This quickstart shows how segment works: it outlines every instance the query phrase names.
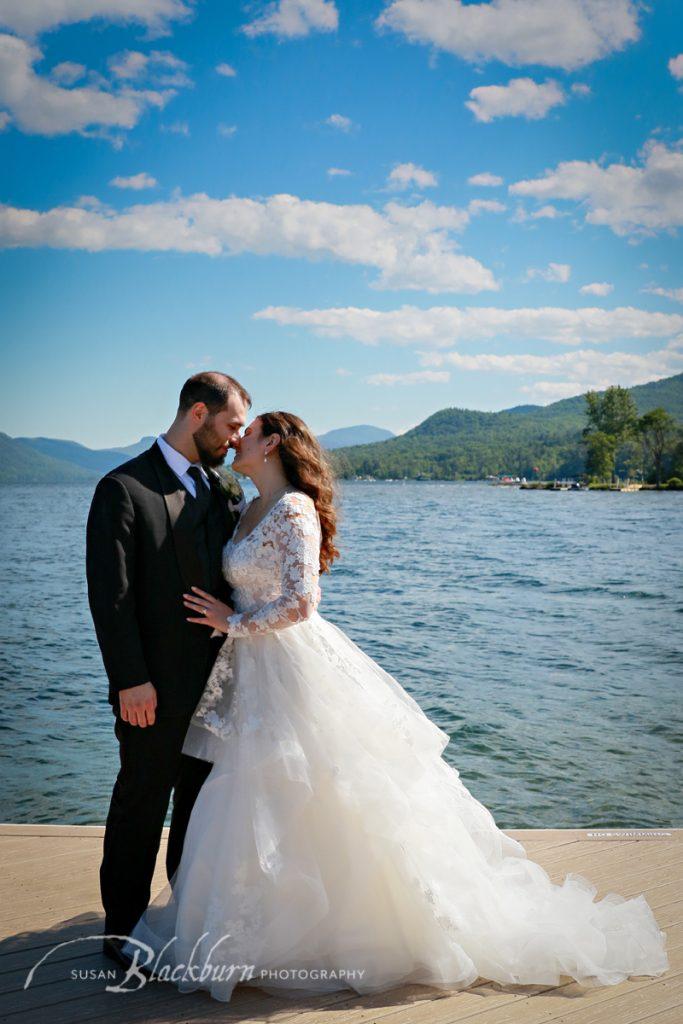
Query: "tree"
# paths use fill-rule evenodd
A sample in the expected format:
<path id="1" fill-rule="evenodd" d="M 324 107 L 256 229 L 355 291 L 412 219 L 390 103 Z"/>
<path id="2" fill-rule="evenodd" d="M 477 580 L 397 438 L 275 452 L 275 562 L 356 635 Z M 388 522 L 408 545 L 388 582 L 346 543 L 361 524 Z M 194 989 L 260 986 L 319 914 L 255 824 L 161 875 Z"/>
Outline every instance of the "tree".
<path id="1" fill-rule="evenodd" d="M 599 467 L 601 479 L 614 476 L 616 457 L 619 447 L 636 434 L 638 423 L 637 407 L 633 398 L 628 390 L 619 386 L 610 386 L 602 393 L 591 391 L 585 392 L 586 412 L 589 423 L 582 433 L 583 439 L 588 448 L 587 461 L 587 471 L 591 476 L 591 467 Z M 611 459 L 608 470 L 607 466 L 607 458 Z"/>
<path id="2" fill-rule="evenodd" d="M 600 481 L 611 480 L 614 468 L 615 461 L 616 445 L 613 437 L 601 431 L 594 431 L 586 435 L 585 442 L 587 447 L 586 470 L 589 478 Z"/>
<path id="3" fill-rule="evenodd" d="M 588 391 L 585 395 L 587 406 L 587 415 L 592 428 L 614 437 L 618 445 L 635 433 L 638 419 L 637 406 L 629 390 L 618 386 L 610 386 L 602 393 Z"/>
<path id="4" fill-rule="evenodd" d="M 658 407 L 643 415 L 638 422 L 638 428 L 645 449 L 651 457 L 654 463 L 657 489 L 661 488 L 662 470 L 662 464 L 664 455 L 676 436 L 677 426 L 675 419 L 662 408 Z"/>
<path id="5" fill-rule="evenodd" d="M 683 478 L 683 435 L 679 433 L 679 439 L 675 444 L 669 460 L 670 464 L 669 470 L 671 475 L 679 478 Z"/>
<path id="6" fill-rule="evenodd" d="M 615 459 L 615 470 L 617 478 L 644 479 L 645 475 L 645 453 L 641 436 L 637 434 L 620 446 Z"/>

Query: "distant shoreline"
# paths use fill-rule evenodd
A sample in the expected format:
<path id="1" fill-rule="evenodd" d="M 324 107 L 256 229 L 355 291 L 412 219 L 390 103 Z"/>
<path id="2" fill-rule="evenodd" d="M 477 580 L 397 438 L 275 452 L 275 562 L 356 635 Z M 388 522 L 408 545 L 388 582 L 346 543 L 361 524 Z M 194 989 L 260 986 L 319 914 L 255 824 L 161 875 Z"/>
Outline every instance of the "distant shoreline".
<path id="1" fill-rule="evenodd" d="M 485 478 L 426 479 L 422 478 L 367 478 L 363 477 L 353 478 L 343 477 L 338 479 L 338 484 L 366 485 L 381 484 L 401 485 L 406 484 L 483 484 L 489 487 L 497 486 L 502 489 L 538 491 L 564 491 L 568 490 L 598 492 L 622 492 L 637 493 L 644 491 L 675 493 L 683 493 L 683 486 L 669 486 L 664 481 L 659 489 L 655 484 L 643 483 L 635 487 L 627 485 L 595 484 L 572 488 L 557 486 L 554 481 L 531 481 L 500 484 Z M 85 479 L 42 481 L 31 480 L 17 481 L 0 481 L 0 490 L 6 489 L 32 487 L 95 487 L 101 477 L 95 474 Z"/>

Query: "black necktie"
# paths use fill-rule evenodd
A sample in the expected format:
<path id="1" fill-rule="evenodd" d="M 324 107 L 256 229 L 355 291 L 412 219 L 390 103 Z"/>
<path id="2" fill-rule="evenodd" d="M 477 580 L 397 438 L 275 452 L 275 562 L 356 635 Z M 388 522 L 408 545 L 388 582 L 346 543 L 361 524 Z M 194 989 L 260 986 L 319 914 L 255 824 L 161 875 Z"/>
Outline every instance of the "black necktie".
<path id="1" fill-rule="evenodd" d="M 209 504 L 210 497 L 210 493 L 203 476 L 199 465 L 191 465 L 187 471 L 188 475 L 193 479 L 195 486 L 195 497 L 200 506 L 204 506 Z"/>

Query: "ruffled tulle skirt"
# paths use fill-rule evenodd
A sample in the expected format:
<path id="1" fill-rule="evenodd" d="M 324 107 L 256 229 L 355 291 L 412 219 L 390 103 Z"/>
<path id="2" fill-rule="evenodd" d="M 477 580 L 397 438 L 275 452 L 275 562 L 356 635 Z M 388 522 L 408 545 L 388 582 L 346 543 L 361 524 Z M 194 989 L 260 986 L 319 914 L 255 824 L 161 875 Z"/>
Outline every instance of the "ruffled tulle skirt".
<path id="1" fill-rule="evenodd" d="M 425 715 L 409 694 L 335 626 L 315 613 L 309 620 L 287 629 L 227 643 L 214 672 L 213 694 L 203 714 L 195 716 L 183 749 L 215 762 L 193 808 L 178 872 L 137 923 L 127 948 L 184 991 L 202 988 L 226 1002 L 238 981 L 280 994 L 348 989 L 364 994 L 412 983 L 460 990 L 481 978 L 505 984 L 557 985 L 565 975 L 588 987 L 616 984 L 633 975 L 661 975 L 669 968 L 663 933 L 643 895 L 628 900 L 613 892 L 596 902 L 596 886 L 574 872 L 555 885 L 542 867 L 528 858 L 523 845 L 504 834 L 441 755 L 450 738 Z"/>

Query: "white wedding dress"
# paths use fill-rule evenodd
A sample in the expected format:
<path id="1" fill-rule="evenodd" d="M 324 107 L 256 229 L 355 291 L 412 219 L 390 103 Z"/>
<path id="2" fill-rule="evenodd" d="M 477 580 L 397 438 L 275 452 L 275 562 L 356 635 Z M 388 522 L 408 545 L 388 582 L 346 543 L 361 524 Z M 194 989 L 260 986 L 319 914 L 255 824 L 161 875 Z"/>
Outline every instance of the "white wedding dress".
<path id="1" fill-rule="evenodd" d="M 585 986 L 613 985 L 633 975 L 661 975 L 669 968 L 665 939 L 643 894 L 629 900 L 611 892 L 596 903 L 596 887 L 583 876 L 570 872 L 560 886 L 527 855 L 523 845 L 504 834 L 441 755 L 449 740 L 402 687 L 334 625 L 318 615 L 319 523 L 313 501 L 300 491 L 288 491 L 244 539 L 227 541 L 223 571 L 234 589 L 235 608 L 228 635 L 188 731 L 184 751 L 215 762 L 193 808 L 178 872 L 137 923 L 125 948 L 133 954 L 140 942 L 155 954 L 150 966 L 185 991 L 203 988 L 226 1002 L 239 981 L 282 995 L 345 989 L 367 994 L 411 982 L 455 990 L 470 986 L 479 977 L 501 983 L 555 985 L 572 977 Z"/>

